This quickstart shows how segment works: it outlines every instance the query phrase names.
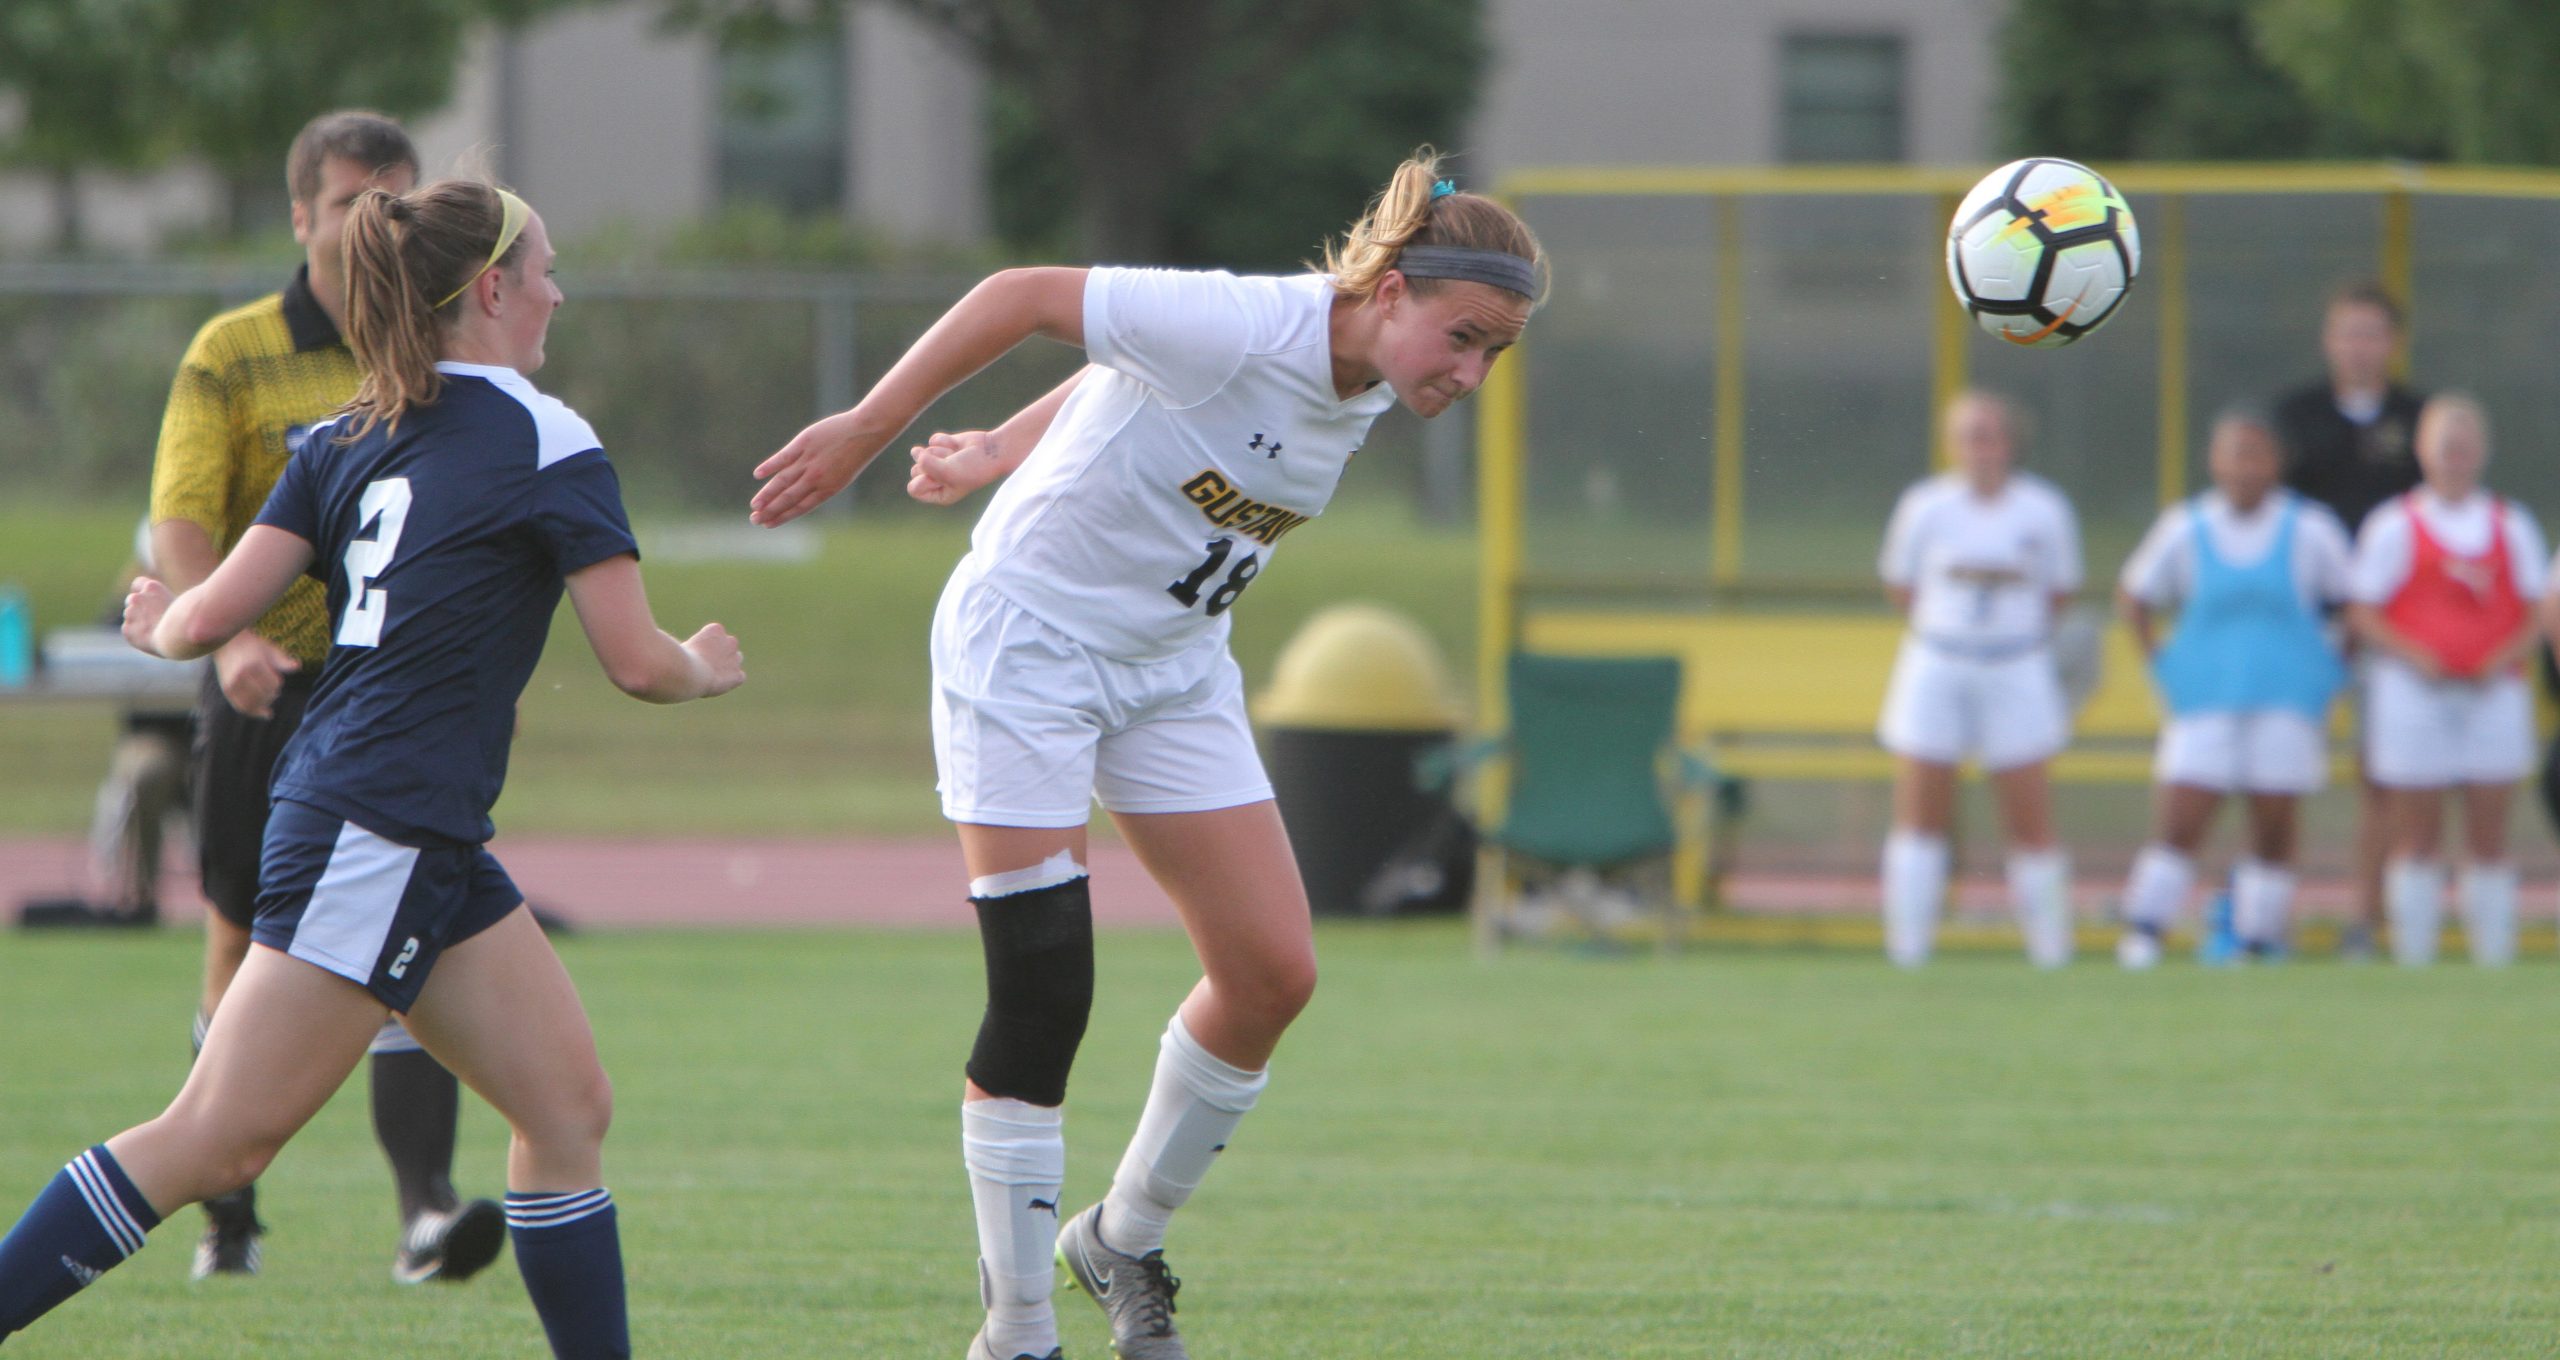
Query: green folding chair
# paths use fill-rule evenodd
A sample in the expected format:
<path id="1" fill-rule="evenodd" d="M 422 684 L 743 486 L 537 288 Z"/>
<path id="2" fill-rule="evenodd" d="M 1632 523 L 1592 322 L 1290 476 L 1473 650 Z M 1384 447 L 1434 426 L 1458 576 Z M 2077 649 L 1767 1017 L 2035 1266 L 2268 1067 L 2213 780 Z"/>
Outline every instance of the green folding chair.
<path id="1" fill-rule="evenodd" d="M 1514 932 L 1522 869 L 1547 870 L 1563 907 L 1599 935 L 1610 933 L 1591 889 L 1607 874 L 1629 884 L 1660 913 L 1663 946 L 1678 946 L 1684 915 L 1671 886 L 1671 855 L 1678 841 L 1672 791 L 1679 787 L 1713 794 L 1697 803 L 1709 810 L 1739 793 L 1694 754 L 1672 750 L 1682 670 L 1677 658 L 1556 656 L 1519 653 L 1507 662 L 1510 731 L 1449 753 L 1452 774 L 1501 758 L 1509 765 L 1508 795 L 1498 824 L 1479 817 L 1482 846 L 1474 905 L 1476 942 L 1489 952 Z"/>

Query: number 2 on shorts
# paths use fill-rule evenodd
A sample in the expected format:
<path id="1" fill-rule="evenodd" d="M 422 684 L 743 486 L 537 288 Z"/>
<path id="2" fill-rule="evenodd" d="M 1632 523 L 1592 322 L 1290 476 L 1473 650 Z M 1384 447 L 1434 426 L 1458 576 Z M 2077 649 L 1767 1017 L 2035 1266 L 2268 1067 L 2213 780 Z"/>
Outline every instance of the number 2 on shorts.
<path id="1" fill-rule="evenodd" d="M 412 500 L 408 478 L 390 478 L 368 484 L 360 500 L 359 534 L 369 525 L 377 526 L 374 539 L 355 538 L 348 545 L 342 561 L 349 578 L 349 602 L 336 639 L 337 646 L 377 647 L 388 610 L 388 594 L 370 583 L 387 569 L 395 553 Z"/>
<path id="2" fill-rule="evenodd" d="M 1201 587 L 1226 561 L 1233 549 L 1235 540 L 1227 536 L 1207 542 L 1207 558 L 1186 577 L 1171 584 L 1166 590 L 1187 609 L 1202 602 Z M 1259 565 L 1258 553 L 1248 553 L 1235 567 L 1225 582 L 1209 594 L 1205 612 L 1212 617 L 1224 613 L 1258 573 Z"/>

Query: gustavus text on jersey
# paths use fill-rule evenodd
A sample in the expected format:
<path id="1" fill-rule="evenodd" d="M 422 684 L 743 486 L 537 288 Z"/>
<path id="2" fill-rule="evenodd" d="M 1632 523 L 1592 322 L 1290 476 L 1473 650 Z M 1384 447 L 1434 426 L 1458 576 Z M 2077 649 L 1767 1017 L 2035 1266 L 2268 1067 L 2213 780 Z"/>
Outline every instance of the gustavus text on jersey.
<path id="1" fill-rule="evenodd" d="M 1216 470 L 1204 470 L 1181 485 L 1182 494 L 1200 509 L 1212 525 L 1233 530 L 1268 546 L 1284 535 L 1307 521 L 1309 516 L 1248 497 Z"/>

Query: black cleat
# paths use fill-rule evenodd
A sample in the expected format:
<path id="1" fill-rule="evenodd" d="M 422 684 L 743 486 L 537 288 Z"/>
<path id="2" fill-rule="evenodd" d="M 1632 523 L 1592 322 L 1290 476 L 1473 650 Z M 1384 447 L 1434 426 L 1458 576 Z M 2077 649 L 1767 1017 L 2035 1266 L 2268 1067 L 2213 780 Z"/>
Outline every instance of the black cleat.
<path id="1" fill-rule="evenodd" d="M 496 1201 L 479 1198 L 452 1212 L 426 1211 L 411 1218 L 391 1271 L 395 1282 L 415 1285 L 432 1279 L 460 1283 L 495 1261 L 507 1237 L 504 1211 Z"/>

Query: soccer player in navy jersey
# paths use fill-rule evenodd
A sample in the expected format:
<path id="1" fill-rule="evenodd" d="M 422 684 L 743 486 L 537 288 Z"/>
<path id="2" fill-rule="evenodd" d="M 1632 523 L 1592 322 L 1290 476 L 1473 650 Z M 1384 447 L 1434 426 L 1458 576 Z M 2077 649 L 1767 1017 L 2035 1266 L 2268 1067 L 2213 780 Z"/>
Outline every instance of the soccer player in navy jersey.
<path id="1" fill-rule="evenodd" d="M 401 195 L 371 189 L 351 207 L 346 232 L 348 341 L 367 372 L 355 399 L 289 463 L 255 524 L 207 581 L 177 597 L 143 577 L 128 598 L 124 632 L 139 647 L 168 657 L 199 657 L 251 624 L 306 573 L 325 582 L 334 648 L 276 776 L 251 947 L 180 1093 L 163 1114 L 81 1154 L 47 1186 L 0 1245 L 0 1339 L 22 1328 L 131 1254 L 167 1213 L 251 1181 L 348 1076 L 389 1013 L 504 1115 L 513 1130 L 505 1207 L 516 1260 L 557 1357 L 629 1356 L 616 1216 L 599 1164 L 612 1097 L 576 990 L 503 869 L 487 850 L 518 702 L 564 588 L 612 682 L 635 697 L 663 704 L 723 694 L 744 679 L 739 644 L 715 622 L 680 644 L 653 623 L 614 473 L 586 421 L 530 384 L 559 295 L 543 223 L 511 192 L 451 179 Z"/>

